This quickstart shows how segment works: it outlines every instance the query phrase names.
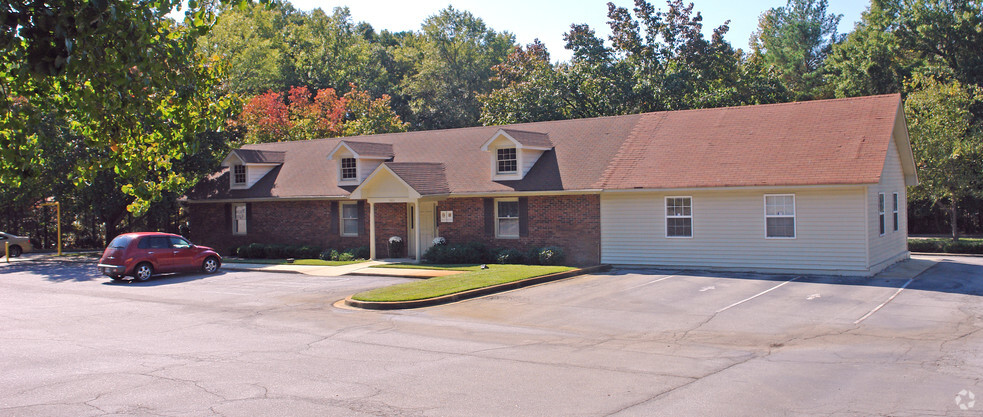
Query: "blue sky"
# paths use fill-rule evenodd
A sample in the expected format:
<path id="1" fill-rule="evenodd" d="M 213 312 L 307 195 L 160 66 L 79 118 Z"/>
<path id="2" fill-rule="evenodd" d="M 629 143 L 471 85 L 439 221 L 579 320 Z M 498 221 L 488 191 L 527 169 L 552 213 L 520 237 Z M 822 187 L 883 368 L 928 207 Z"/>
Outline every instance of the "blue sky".
<path id="1" fill-rule="evenodd" d="M 330 0 L 290 0 L 295 7 L 302 10 L 321 8 L 328 12 L 335 7 L 348 6 L 355 21 L 369 22 L 376 30 L 387 29 L 393 31 L 418 30 L 424 19 L 449 5 L 467 11 L 484 20 L 487 25 L 497 31 L 508 31 L 514 34 L 520 44 L 529 44 L 537 37 L 547 46 L 554 60 L 568 60 L 571 54 L 564 49 L 563 35 L 573 23 L 587 23 L 605 39 L 609 33 L 606 23 L 607 0 L 578 0 L 556 1 L 514 0 L 417 0 L 410 1 L 374 0 L 341 1 Z M 684 0 L 685 4 L 693 1 L 695 10 L 702 12 L 705 32 L 709 32 L 730 18 L 730 30 L 725 37 L 735 48 L 746 49 L 750 35 L 756 28 L 759 15 L 767 9 L 785 5 L 785 0 Z M 843 15 L 839 29 L 840 33 L 850 32 L 868 5 L 870 1 L 858 0 L 829 0 L 829 12 Z M 629 8 L 633 7 L 633 0 L 615 0 L 616 5 Z M 656 0 L 651 3 L 663 11 L 667 5 L 662 0 Z"/>

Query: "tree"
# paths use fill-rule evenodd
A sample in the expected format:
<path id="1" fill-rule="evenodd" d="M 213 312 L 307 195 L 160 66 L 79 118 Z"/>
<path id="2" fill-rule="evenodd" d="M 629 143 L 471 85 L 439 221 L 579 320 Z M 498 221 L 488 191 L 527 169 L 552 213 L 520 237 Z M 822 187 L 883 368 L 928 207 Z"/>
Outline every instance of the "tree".
<path id="1" fill-rule="evenodd" d="M 406 37 L 403 45 L 402 58 L 414 61 L 413 73 L 404 79 L 401 86 L 401 92 L 410 97 L 409 106 L 413 113 L 412 125 L 418 129 L 437 129 L 478 125 L 481 105 L 478 99 L 479 95 L 488 93 L 496 86 L 491 79 L 494 74 L 492 68 L 503 61 L 514 44 L 514 36 L 508 33 L 500 33 L 488 28 L 482 20 L 467 12 L 449 7 L 424 20 L 421 33 Z"/>
<path id="2" fill-rule="evenodd" d="M 299 140 L 330 137 L 399 132 L 406 131 L 406 124 L 392 111 L 388 95 L 373 100 L 368 93 L 350 84 L 350 91 L 339 97 L 333 88 L 320 89 L 315 96 L 307 87 L 292 87 L 286 95 L 272 91 L 249 98 L 237 123 L 245 129 L 245 143 L 254 143 Z"/>
<path id="3" fill-rule="evenodd" d="M 503 62 L 493 68 L 496 74 L 492 80 L 503 86 L 487 94 L 479 96 L 482 106 L 480 122 L 485 125 L 495 125 L 548 120 L 557 120 L 567 118 L 564 104 L 566 99 L 563 82 L 555 67 L 550 63 L 550 56 L 545 45 L 537 40 L 523 48 L 517 45 Z"/>
<path id="4" fill-rule="evenodd" d="M 222 67 L 195 54 L 195 39 L 215 22 L 212 9 L 194 1 L 181 27 L 165 17 L 179 2 L 172 0 L 137 2 L 118 0 L 87 2 L 63 0 L 46 3 L 16 0 L 0 5 L 0 153 L 0 185 L 15 187 L 39 174 L 47 161 L 36 150 L 39 145 L 38 127 L 49 113 L 64 118 L 73 132 L 84 138 L 86 146 L 97 152 L 72 162 L 73 174 L 80 183 L 111 170 L 122 180 L 121 191 L 135 198 L 128 209 L 139 214 L 166 192 L 181 192 L 195 182 L 172 168 L 196 148 L 195 139 L 199 133 L 220 128 L 232 104 L 214 94 Z"/>
<path id="5" fill-rule="evenodd" d="M 913 197 L 927 199 L 936 204 L 943 204 L 949 213 L 952 237 L 955 241 L 959 238 L 957 215 L 960 204 L 970 196 L 983 194 L 983 132 L 978 124 L 974 124 L 970 108 L 983 103 L 983 89 L 954 80 L 940 81 L 931 76 L 917 74 L 907 86 L 911 91 L 905 103 L 905 111 L 915 159 L 917 164 L 920 184 L 912 190 Z"/>
<path id="6" fill-rule="evenodd" d="M 828 4 L 827 0 L 788 0 L 786 7 L 771 8 L 759 17 L 758 30 L 752 35 L 751 46 L 754 54 L 760 55 L 767 70 L 777 75 L 786 87 L 796 95 L 798 99 L 827 98 L 831 95 L 825 87 L 823 76 L 823 63 L 832 50 L 832 46 L 840 40 L 836 30 L 842 15 L 837 15 L 827 12 Z"/>
<path id="7" fill-rule="evenodd" d="M 910 76 L 912 69 L 920 65 L 923 61 L 902 46 L 900 40 L 896 35 L 899 22 L 899 4 L 891 1 L 874 0 L 869 9 L 865 11 L 853 32 L 849 33 L 843 41 L 834 45 L 824 64 L 828 79 L 837 97 L 850 97 L 894 93 L 901 92 L 905 79 Z"/>

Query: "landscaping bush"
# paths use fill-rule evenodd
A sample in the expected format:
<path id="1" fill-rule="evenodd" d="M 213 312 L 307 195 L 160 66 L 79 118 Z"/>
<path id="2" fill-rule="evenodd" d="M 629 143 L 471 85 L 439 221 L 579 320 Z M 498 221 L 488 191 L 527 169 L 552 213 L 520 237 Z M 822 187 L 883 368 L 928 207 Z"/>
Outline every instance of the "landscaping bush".
<path id="1" fill-rule="evenodd" d="M 423 258 L 423 262 L 434 264 L 469 264 L 486 263 L 493 258 L 484 244 L 477 242 L 470 242 L 465 244 L 453 244 L 437 245 L 433 246 L 424 253 Z"/>
<path id="2" fill-rule="evenodd" d="M 304 245 L 306 246 L 302 246 L 298 249 L 296 258 L 303 259 L 317 259 L 321 252 L 321 248 L 314 246 Z"/>
<path id="3" fill-rule="evenodd" d="M 338 250 L 332 249 L 328 249 L 321 252 L 319 256 L 320 259 L 328 261 L 334 261 L 338 260 L 339 254 Z"/>
<path id="4" fill-rule="evenodd" d="M 541 249 L 538 258 L 539 264 L 544 265 L 558 265 L 562 264 L 565 258 L 565 254 L 561 248 L 552 246 Z"/>
<path id="5" fill-rule="evenodd" d="M 525 259 L 526 264 L 531 265 L 539 265 L 540 263 L 539 257 L 541 252 L 543 248 L 539 247 L 533 247 L 527 251 L 526 255 L 524 261 Z"/>
<path id="6" fill-rule="evenodd" d="M 293 245 L 289 245 L 284 247 L 284 257 L 287 258 L 301 258 L 301 256 L 299 256 L 299 251 L 300 247 L 298 246 Z"/>
<path id="7" fill-rule="evenodd" d="M 966 239 L 954 242 L 950 239 L 910 239 L 908 243 L 908 247 L 911 252 L 946 253 L 983 254 L 983 241 Z"/>
<path id="8" fill-rule="evenodd" d="M 250 258 L 254 259 L 259 258 L 263 258 L 265 255 L 266 245 L 261 244 L 257 243 L 251 243 L 253 244 L 246 245 L 239 248 L 238 253 L 239 258 Z"/>
<path id="9" fill-rule="evenodd" d="M 352 256 L 351 260 L 360 259 L 370 259 L 370 251 L 368 246 L 362 246 L 360 247 L 351 248 L 344 251 Z"/>
<path id="10" fill-rule="evenodd" d="M 522 252 L 517 249 L 511 248 L 506 248 L 498 251 L 496 257 L 496 262 L 500 264 L 522 264 L 524 259 Z"/>
<path id="11" fill-rule="evenodd" d="M 334 260 L 341 261 L 351 261 L 355 260 L 355 256 L 352 253 L 348 252 L 344 252 L 340 254 L 339 254 L 338 258 Z"/>
<path id="12" fill-rule="evenodd" d="M 393 236 L 388 239 L 388 257 L 393 258 L 400 257 L 403 253 L 404 243 L 403 239 L 399 236 Z"/>
<path id="13" fill-rule="evenodd" d="M 286 257 L 286 245 L 273 244 L 265 247 L 264 254 L 265 258 L 270 259 L 281 259 Z"/>

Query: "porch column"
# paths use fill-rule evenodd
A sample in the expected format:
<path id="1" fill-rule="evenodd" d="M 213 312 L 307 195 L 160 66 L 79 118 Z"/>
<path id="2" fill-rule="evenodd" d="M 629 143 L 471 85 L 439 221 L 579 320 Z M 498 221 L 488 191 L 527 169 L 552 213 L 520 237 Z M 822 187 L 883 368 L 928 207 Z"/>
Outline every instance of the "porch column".
<path id="1" fill-rule="evenodd" d="M 370 209 L 369 215 L 370 219 L 370 224 L 369 237 L 370 241 L 369 245 L 370 253 L 370 259 L 376 260 L 376 248 L 375 225 L 375 221 L 374 204 L 370 199 L 369 203 Z"/>
<path id="2" fill-rule="evenodd" d="M 416 200 L 413 204 L 415 205 L 414 216 L 414 223 L 416 227 L 414 229 L 415 233 L 415 241 L 416 263 L 421 263 L 421 251 L 420 236 L 421 232 L 420 213 L 420 209 L 419 200 Z"/>

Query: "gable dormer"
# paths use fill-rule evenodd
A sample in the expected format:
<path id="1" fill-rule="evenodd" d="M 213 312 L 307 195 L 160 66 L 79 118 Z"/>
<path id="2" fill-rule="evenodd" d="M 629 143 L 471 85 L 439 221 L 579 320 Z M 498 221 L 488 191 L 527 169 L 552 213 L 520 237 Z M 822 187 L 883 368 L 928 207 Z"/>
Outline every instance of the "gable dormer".
<path id="1" fill-rule="evenodd" d="M 230 182 L 230 189 L 247 189 L 251 187 L 276 167 L 284 164 L 285 152 L 279 151 L 266 151 L 246 149 L 238 149 L 231 152 L 222 162 L 220 166 L 229 168 Z"/>
<path id="2" fill-rule="evenodd" d="M 337 171 L 338 185 L 342 186 L 349 185 L 358 185 L 381 164 L 394 158 L 393 148 L 391 144 L 350 141 L 342 140 L 328 155 L 328 159 L 334 160 Z"/>
<path id="3" fill-rule="evenodd" d="M 547 133 L 534 132 L 511 129 L 499 129 L 480 149 L 490 153 L 491 169 L 491 176 L 493 181 L 511 180 L 521 180 L 530 169 L 546 151 L 553 149 L 553 145 Z"/>

